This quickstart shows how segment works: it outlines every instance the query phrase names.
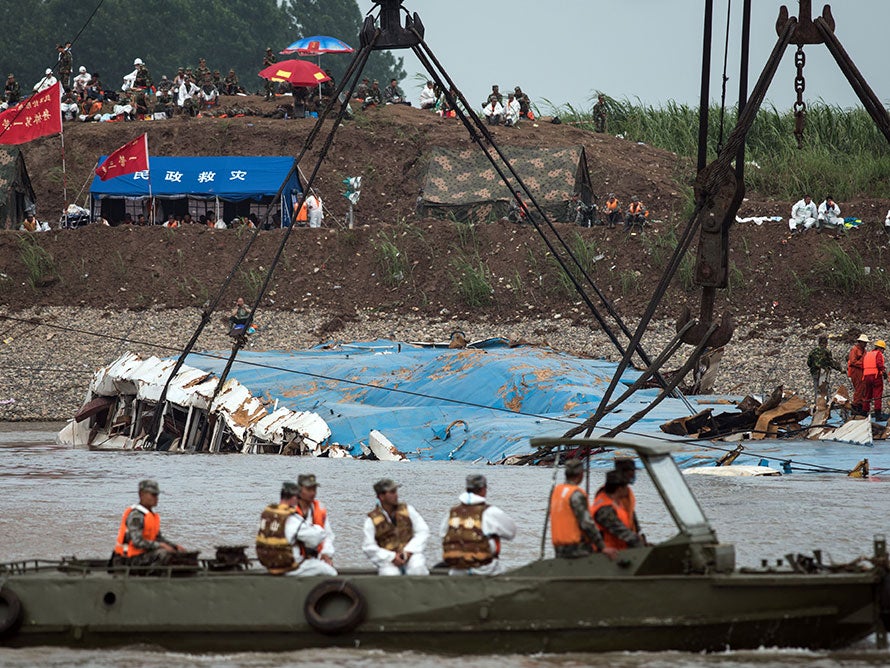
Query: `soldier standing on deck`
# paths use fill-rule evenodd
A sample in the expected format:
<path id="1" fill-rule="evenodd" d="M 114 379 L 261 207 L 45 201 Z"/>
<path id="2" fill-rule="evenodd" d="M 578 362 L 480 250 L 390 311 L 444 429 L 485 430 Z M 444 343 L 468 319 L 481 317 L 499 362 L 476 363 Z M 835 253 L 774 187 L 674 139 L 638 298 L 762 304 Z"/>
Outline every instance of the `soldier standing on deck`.
<path id="1" fill-rule="evenodd" d="M 580 486 L 584 475 L 583 461 L 572 458 L 565 463 L 565 483 L 555 486 L 551 495 L 550 506 L 550 514 L 551 536 L 557 558 L 575 558 L 587 556 L 597 551 L 603 552 L 613 560 L 617 554 L 617 550 L 605 546 L 604 540 L 590 514 L 588 496 Z"/>
<path id="2" fill-rule="evenodd" d="M 267 47 L 263 61 L 263 67 L 264 69 L 277 62 L 277 60 L 271 49 Z M 274 99 L 275 84 L 268 78 L 265 83 L 265 100 Z"/>

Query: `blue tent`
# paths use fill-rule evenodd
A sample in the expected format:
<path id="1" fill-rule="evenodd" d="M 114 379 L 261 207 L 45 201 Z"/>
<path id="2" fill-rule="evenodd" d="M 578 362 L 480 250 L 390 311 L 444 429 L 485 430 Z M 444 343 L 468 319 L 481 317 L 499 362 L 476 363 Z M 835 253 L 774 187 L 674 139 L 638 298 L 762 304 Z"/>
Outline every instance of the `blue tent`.
<path id="1" fill-rule="evenodd" d="M 231 202 L 251 201 L 268 203 L 283 185 L 281 214 L 282 226 L 290 225 L 293 209 L 302 189 L 293 157 L 268 157 L 214 156 L 210 157 L 150 157 L 150 171 L 138 172 L 102 181 L 96 175 L 91 186 L 91 201 L 94 206 L 101 200 L 112 198 L 125 199 L 143 199 L 151 197 L 166 200 L 191 199 Z M 100 164 L 108 157 L 102 156 Z"/>

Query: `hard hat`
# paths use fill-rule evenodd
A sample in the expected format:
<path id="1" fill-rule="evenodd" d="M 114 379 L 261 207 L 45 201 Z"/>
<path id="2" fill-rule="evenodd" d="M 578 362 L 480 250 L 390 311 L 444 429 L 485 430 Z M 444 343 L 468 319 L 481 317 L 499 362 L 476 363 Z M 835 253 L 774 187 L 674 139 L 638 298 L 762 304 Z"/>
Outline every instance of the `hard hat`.
<path id="1" fill-rule="evenodd" d="M 136 58 L 134 61 L 134 66 L 141 65 L 143 64 L 143 62 L 140 58 Z"/>
<path id="2" fill-rule="evenodd" d="M 84 66 L 80 66 L 79 68 L 79 72 L 84 73 L 86 72 L 86 67 Z"/>
<path id="3" fill-rule="evenodd" d="M 874 344 L 876 348 L 886 349 L 886 345 L 884 341 L 882 340 L 877 340 Z"/>
<path id="4" fill-rule="evenodd" d="M 869 341 L 868 337 L 864 334 L 862 334 L 858 337 L 857 341 L 860 342 L 868 343 Z"/>
<path id="5" fill-rule="evenodd" d="M 45 71 L 46 76 L 47 75 L 51 75 L 52 74 L 52 70 L 51 68 L 47 68 Z"/>

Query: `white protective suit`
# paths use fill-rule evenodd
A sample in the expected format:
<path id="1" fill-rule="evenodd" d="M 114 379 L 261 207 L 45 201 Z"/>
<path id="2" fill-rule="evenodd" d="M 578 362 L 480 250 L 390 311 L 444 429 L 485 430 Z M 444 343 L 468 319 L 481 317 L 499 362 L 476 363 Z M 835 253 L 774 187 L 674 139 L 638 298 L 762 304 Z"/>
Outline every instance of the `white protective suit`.
<path id="1" fill-rule="evenodd" d="M 789 221 L 789 226 L 792 232 L 802 229 L 809 229 L 815 226 L 818 214 L 816 205 L 812 200 L 807 204 L 805 199 L 801 199 L 792 207 L 791 214 Z"/>
<path id="2" fill-rule="evenodd" d="M 819 205 L 817 218 L 821 226 L 840 227 L 844 225 L 844 220 L 840 215 L 840 209 L 835 201 L 830 206 L 827 199 Z"/>

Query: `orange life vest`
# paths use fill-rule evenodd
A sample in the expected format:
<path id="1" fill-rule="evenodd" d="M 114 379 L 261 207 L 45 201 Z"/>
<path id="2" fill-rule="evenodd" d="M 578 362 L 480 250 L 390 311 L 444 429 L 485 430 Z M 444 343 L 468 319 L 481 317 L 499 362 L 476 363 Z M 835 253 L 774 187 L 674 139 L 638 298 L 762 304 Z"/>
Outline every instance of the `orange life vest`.
<path id="1" fill-rule="evenodd" d="M 137 548 L 132 544 L 132 540 L 128 537 L 126 523 L 129 516 L 132 511 L 137 510 L 143 513 L 144 517 L 142 537 L 148 541 L 154 541 L 159 534 L 160 524 L 160 518 L 158 514 L 149 510 L 140 504 L 136 504 L 128 508 L 124 511 L 120 525 L 116 543 L 114 550 L 115 554 L 123 557 L 130 558 L 143 554 L 145 550 Z"/>
<path id="2" fill-rule="evenodd" d="M 863 358 L 863 377 L 875 377 L 882 374 L 884 370 L 884 360 L 882 350 L 876 349 L 866 353 Z"/>
<path id="3" fill-rule="evenodd" d="M 326 523 L 326 510 L 317 499 L 312 501 L 312 524 L 320 527 L 324 527 Z M 305 558 L 309 556 L 306 547 L 298 541 L 297 545 L 300 549 L 301 555 Z M 324 544 L 323 542 L 313 549 L 313 553 L 320 554 L 323 548 Z M 299 515 L 305 519 L 306 517 L 298 504 L 295 509 L 295 513 Z"/>
<path id="4" fill-rule="evenodd" d="M 642 213 L 644 208 L 642 202 L 632 202 L 629 207 L 629 211 L 632 215 L 636 215 Z"/>
<path id="5" fill-rule="evenodd" d="M 596 497 L 591 508 L 591 516 L 595 517 L 597 511 L 602 508 L 607 506 L 611 506 L 616 514 L 620 522 L 633 531 L 633 517 L 626 506 L 621 503 L 616 503 L 605 491 L 601 491 Z M 596 524 L 603 536 L 605 546 L 617 549 L 624 549 L 628 546 L 626 542 L 617 538 L 600 525 Z"/>
<path id="6" fill-rule="evenodd" d="M 581 493 L 584 497 L 586 506 L 588 502 L 586 494 L 580 486 L 567 483 L 555 485 L 551 498 L 550 510 L 551 536 L 554 546 L 564 546 L 581 544 L 583 538 L 581 530 L 570 504 L 570 498 L 576 491 Z"/>
<path id="7" fill-rule="evenodd" d="M 606 211 L 611 212 L 616 211 L 619 207 L 619 201 L 617 198 L 613 198 L 606 201 Z"/>
<path id="8" fill-rule="evenodd" d="M 306 222 L 308 219 L 308 214 L 306 205 L 305 200 L 300 206 L 299 210 L 297 212 L 295 217 L 296 221 L 301 222 Z"/>

